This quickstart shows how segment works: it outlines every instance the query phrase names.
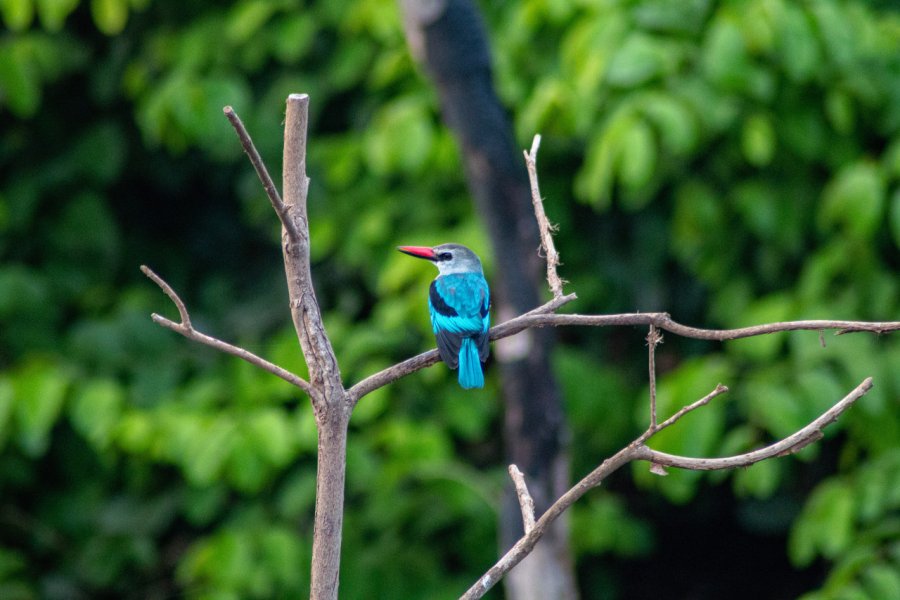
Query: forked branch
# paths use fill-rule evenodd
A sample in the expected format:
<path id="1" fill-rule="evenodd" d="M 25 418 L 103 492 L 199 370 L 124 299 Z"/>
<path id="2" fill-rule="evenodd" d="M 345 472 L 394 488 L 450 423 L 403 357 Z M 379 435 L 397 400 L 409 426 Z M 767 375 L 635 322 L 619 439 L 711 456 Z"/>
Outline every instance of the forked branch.
<path id="1" fill-rule="evenodd" d="M 184 303 L 172 287 L 146 265 L 142 265 L 140 269 L 149 278 L 160 287 L 163 292 L 171 299 L 177 308 L 180 316 L 180 322 L 177 323 L 156 313 L 151 314 L 152 320 L 156 323 L 180 334 L 187 338 L 240 358 L 288 382 L 312 396 L 312 389 L 309 383 L 299 376 L 242 348 L 228 343 L 203 333 L 193 328 L 189 313 Z"/>
<path id="2" fill-rule="evenodd" d="M 650 428 L 630 444 L 606 460 L 558 499 L 536 522 L 533 528 L 526 534 L 460 597 L 464 600 L 472 600 L 480 598 L 498 582 L 530 552 L 549 526 L 554 521 L 589 490 L 598 486 L 610 475 L 626 464 L 636 460 L 650 461 L 652 465 L 672 466 L 694 470 L 714 470 L 748 466 L 766 459 L 794 452 L 811 442 L 821 437 L 823 429 L 872 388 L 872 378 L 867 378 L 844 398 L 818 418 L 793 434 L 765 448 L 743 454 L 721 458 L 703 459 L 679 456 L 658 452 L 647 447 L 645 443 L 661 430 L 674 424 L 686 414 L 704 405 L 728 389 L 720 385 L 707 396 L 683 408 L 658 426 Z"/>

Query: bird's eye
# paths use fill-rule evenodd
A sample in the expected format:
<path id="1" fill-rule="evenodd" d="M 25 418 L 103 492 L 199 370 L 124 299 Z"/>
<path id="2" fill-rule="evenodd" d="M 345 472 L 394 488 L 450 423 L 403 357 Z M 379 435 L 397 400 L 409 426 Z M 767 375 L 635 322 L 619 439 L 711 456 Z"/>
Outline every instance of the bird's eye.
<path id="1" fill-rule="evenodd" d="M 438 255 L 439 259 L 443 261 L 444 260 L 449 260 L 452 258 L 452 254 L 449 252 L 443 252 Z"/>

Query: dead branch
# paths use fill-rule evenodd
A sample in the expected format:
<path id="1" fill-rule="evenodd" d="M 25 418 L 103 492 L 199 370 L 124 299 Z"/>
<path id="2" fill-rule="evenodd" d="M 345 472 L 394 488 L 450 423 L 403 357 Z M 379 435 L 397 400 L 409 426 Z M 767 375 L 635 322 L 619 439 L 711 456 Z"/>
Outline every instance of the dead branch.
<path id="1" fill-rule="evenodd" d="M 533 498 L 528 490 L 524 475 L 514 463 L 507 468 L 515 487 L 519 504 L 522 512 L 524 532 L 527 533 L 535 526 L 535 508 Z"/>
<path id="2" fill-rule="evenodd" d="M 749 465 L 796 450 L 821 436 L 823 428 L 832 422 L 872 387 L 872 378 L 868 378 L 817 419 L 788 437 L 764 449 L 725 458 L 699 459 L 661 453 L 648 448 L 645 444 L 654 434 L 675 423 L 686 414 L 704 405 L 728 389 L 720 385 L 707 396 L 683 408 L 670 418 L 654 428 L 650 428 L 630 444 L 603 462 L 557 500 L 536 522 L 533 528 L 526 534 L 461 596 L 461 600 L 472 600 L 480 598 L 531 551 L 548 526 L 589 490 L 600 485 L 608 476 L 633 460 L 648 460 L 653 465 L 675 466 L 693 470 L 723 469 Z"/>
<path id="3" fill-rule="evenodd" d="M 242 121 L 231 106 L 225 106 L 223 111 L 236 132 L 242 146 L 257 174 L 275 212 L 291 240 L 296 243 L 299 241 L 299 234 L 294 224 L 288 216 L 287 210 L 277 189 L 264 163 Z"/>
<path id="4" fill-rule="evenodd" d="M 559 256 L 554 244 L 552 234 L 556 229 L 549 221 L 544 210 L 542 198 L 540 193 L 536 166 L 537 154 L 540 144 L 541 138 L 539 134 L 534 136 L 531 151 L 523 151 L 529 177 L 532 200 L 536 219 L 539 227 L 541 243 L 545 255 L 547 272 L 547 280 L 554 297 L 560 299 L 563 295 L 563 287 L 564 281 L 560 279 L 557 273 L 557 268 L 560 263 Z"/>
<path id="5" fill-rule="evenodd" d="M 793 434 L 764 448 L 743 454 L 724 458 L 688 458 L 656 451 L 641 444 L 637 449 L 637 459 L 647 460 L 657 464 L 693 470 L 715 470 L 745 467 L 769 458 L 785 456 L 799 451 L 808 445 L 822 438 L 824 427 L 832 423 L 855 402 L 869 391 L 873 385 L 872 377 L 868 377 L 847 395 L 815 420 Z"/>
<path id="6" fill-rule="evenodd" d="M 146 265 L 141 265 L 141 270 L 144 274 L 160 287 L 165 294 L 173 301 L 179 311 L 181 322 L 177 323 L 155 313 L 150 316 L 154 322 L 188 338 L 244 360 L 296 386 L 311 396 L 313 391 L 309 383 L 299 376 L 252 353 L 244 349 L 200 332 L 193 328 L 188 311 L 184 303 L 170 285 L 161 278 Z"/>
<path id="7" fill-rule="evenodd" d="M 655 427 L 657 422 L 656 395 L 656 373 L 655 354 L 656 346 L 662 343 L 662 335 L 658 333 L 655 325 L 651 324 L 647 335 L 648 355 L 649 389 L 650 411 L 650 428 Z"/>
<path id="8" fill-rule="evenodd" d="M 874 322 L 835 320 L 805 320 L 770 323 L 735 329 L 705 329 L 687 326 L 672 320 L 668 313 L 623 313 L 607 315 L 551 314 L 523 315 L 492 328 L 491 339 L 495 339 L 508 336 L 530 327 L 558 326 L 609 326 L 654 325 L 658 328 L 688 338 L 718 341 L 726 341 L 786 331 L 836 329 L 836 336 L 852 332 L 866 332 L 880 334 L 900 330 L 900 321 Z"/>

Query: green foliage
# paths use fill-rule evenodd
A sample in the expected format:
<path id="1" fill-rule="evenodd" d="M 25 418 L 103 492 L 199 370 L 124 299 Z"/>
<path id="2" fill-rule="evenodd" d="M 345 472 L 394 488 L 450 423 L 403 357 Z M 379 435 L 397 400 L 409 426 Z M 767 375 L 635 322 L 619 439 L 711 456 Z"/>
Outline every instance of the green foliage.
<path id="1" fill-rule="evenodd" d="M 797 521 L 791 537 L 789 550 L 792 560 L 799 565 L 806 565 L 819 556 L 832 560 L 836 563 L 821 591 L 804 595 L 804 600 L 835 597 L 850 597 L 873 598 L 890 597 L 900 592 L 900 541 L 900 520 L 896 519 L 900 505 L 900 453 L 894 448 L 852 473 L 829 480 L 817 487 Z"/>
<path id="2" fill-rule="evenodd" d="M 399 243 L 459 242 L 489 248 L 464 187 L 456 142 L 441 124 L 434 92 L 412 65 L 394 0 L 193 2 L 126 0 L 2 0 L 0 51 L 0 488 L 0 598 L 124 596 L 255 598 L 302 596 L 307 589 L 315 479 L 316 430 L 308 402 L 282 381 L 187 342 L 150 322 L 148 313 L 175 311 L 136 268 L 147 262 L 180 290 L 199 328 L 245 346 L 300 374 L 306 373 L 285 306 L 276 221 L 220 110 L 234 105 L 278 180 L 283 101 L 290 91 L 312 96 L 310 224 L 317 290 L 347 384 L 432 345 L 423 292 L 434 273 L 392 250 Z M 730 327 L 793 318 L 896 319 L 900 313 L 900 15 L 886 3 L 680 0 L 588 2 L 484 3 L 499 87 L 523 147 L 542 132 L 541 185 L 580 313 L 662 309 L 697 326 Z M 703 486 L 728 483 L 741 507 L 764 501 L 803 504 L 785 546 L 798 569 L 824 559 L 831 567 L 827 580 L 806 598 L 897 597 L 900 406 L 900 342 L 895 336 L 827 335 L 798 332 L 711 346 L 667 337 L 657 351 L 661 420 L 723 383 L 733 389 L 652 440 L 660 450 L 700 456 L 745 452 L 793 432 L 869 375 L 876 387 L 815 444 L 798 455 L 728 474 L 671 473 L 661 479 L 639 464 L 590 495 L 571 512 L 573 545 L 581 565 L 599 558 L 653 557 L 665 540 L 634 494 L 674 502 L 685 516 Z M 342 596 L 442 598 L 469 585 L 495 557 L 496 513 L 504 477 L 498 385 L 464 394 L 439 365 L 362 399 L 351 422 Z M 640 331 L 564 330 L 554 360 L 570 420 L 573 477 L 580 477 L 647 427 L 646 351 Z M 746 524 L 750 532 L 788 536 L 787 524 Z M 701 512 L 689 528 L 710 526 Z"/>

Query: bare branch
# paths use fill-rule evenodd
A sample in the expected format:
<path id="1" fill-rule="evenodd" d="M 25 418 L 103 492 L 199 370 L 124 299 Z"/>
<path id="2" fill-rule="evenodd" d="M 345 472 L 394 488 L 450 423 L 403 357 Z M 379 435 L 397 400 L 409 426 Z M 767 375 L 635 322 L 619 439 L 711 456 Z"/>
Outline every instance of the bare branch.
<path id="1" fill-rule="evenodd" d="M 314 392 L 309 383 L 299 376 L 246 350 L 200 332 L 193 328 L 186 306 L 170 285 L 161 278 L 147 266 L 141 265 L 141 271 L 162 289 L 177 307 L 182 321 L 177 323 L 158 314 L 154 313 L 150 316 L 154 322 L 180 334 L 187 338 L 201 343 L 231 355 L 235 356 L 276 376 L 299 388 L 312 398 Z"/>
<path id="2" fill-rule="evenodd" d="M 307 199 L 309 180 L 306 174 L 306 154 L 309 98 L 307 94 L 289 94 L 285 118 L 283 184 L 284 199 L 287 216 L 297 231 L 298 235 L 295 242 L 282 245 L 292 318 L 308 368 L 311 384 L 317 388 L 329 388 L 321 395 L 328 403 L 343 403 L 344 393 L 338 363 L 331 343 L 325 330 L 313 283 L 310 265 L 310 244 L 307 213 Z M 319 412 L 323 407 L 317 406 Z"/>
<path id="3" fill-rule="evenodd" d="M 351 402 L 355 405 L 362 397 L 373 391 L 414 372 L 433 365 L 440 361 L 439 353 L 435 348 L 386 368 L 363 379 L 348 390 Z M 577 298 L 576 294 L 569 294 L 552 300 L 522 315 L 491 328 L 489 335 L 491 341 L 511 336 L 527 327 L 517 327 L 522 318 L 544 315 Z"/>
<path id="4" fill-rule="evenodd" d="M 554 326 L 610 326 L 651 325 L 689 338 L 724 341 L 782 331 L 805 330 L 840 329 L 844 332 L 870 332 L 879 334 L 900 329 L 900 322 L 823 321 L 818 320 L 772 323 L 737 329 L 725 330 L 700 329 L 682 325 L 672 320 L 667 313 L 630 313 L 603 315 L 554 314 L 555 309 L 577 298 L 574 293 L 553 300 L 533 310 L 491 328 L 489 336 L 491 341 L 505 338 L 531 327 Z M 353 404 L 365 395 L 405 376 L 439 362 L 438 350 L 430 350 L 367 377 L 348 389 Z"/>
<path id="5" fill-rule="evenodd" d="M 785 331 L 837 329 L 836 335 L 852 332 L 867 332 L 879 334 L 900 330 L 900 321 L 886 322 L 845 321 L 841 320 L 806 320 L 771 323 L 735 329 L 714 330 L 691 327 L 676 322 L 666 313 L 624 313 L 607 315 L 555 314 L 523 315 L 504 324 L 515 325 L 514 333 L 530 327 L 557 326 L 598 326 L 655 325 L 656 327 L 687 338 L 722 341 L 732 340 Z M 512 334 L 504 331 L 497 338 Z"/>
<path id="6" fill-rule="evenodd" d="M 192 325 L 188 311 L 184 303 L 173 289 L 173 288 L 146 265 L 141 265 L 140 270 L 149 278 L 160 287 L 165 294 L 171 299 L 176 306 L 180 316 L 181 322 L 180 326 L 192 331 Z"/>
<path id="7" fill-rule="evenodd" d="M 647 338 L 648 350 L 649 391 L 650 397 L 650 429 L 655 428 L 657 423 L 656 390 L 656 376 L 655 353 L 656 346 L 662 342 L 662 336 L 657 330 L 655 325 L 651 324 L 649 330 Z"/>
<path id="8" fill-rule="evenodd" d="M 460 597 L 464 600 L 473 600 L 481 597 L 501 580 L 503 576 L 528 555 L 549 526 L 554 521 L 589 490 L 599 485 L 611 474 L 632 460 L 647 460 L 658 467 L 662 465 L 702 470 L 723 469 L 749 465 L 764 459 L 795 452 L 822 435 L 822 428 L 834 421 L 850 406 L 871 388 L 872 380 L 868 377 L 855 389 L 818 418 L 794 434 L 764 449 L 733 457 L 710 459 L 695 459 L 671 455 L 651 450 L 642 443 L 654 433 L 675 422 L 685 414 L 701 406 L 727 389 L 720 385 L 709 395 L 683 408 L 653 431 L 649 430 L 626 447 L 607 459 L 559 498 L 536 522 L 534 528 L 526 534 Z"/>
<path id="9" fill-rule="evenodd" d="M 648 428 L 635 442 L 639 444 L 645 441 L 660 431 L 674 424 L 685 415 L 707 404 L 714 398 L 729 391 L 728 387 L 721 384 L 717 384 L 716 388 L 704 397 L 690 404 L 683 407 L 673 415 L 660 424 L 656 424 Z"/>
<path id="10" fill-rule="evenodd" d="M 550 224 L 545 212 L 539 188 L 536 162 L 541 136 L 538 134 L 534 136 L 531 151 L 523 151 L 529 176 L 533 206 L 540 233 L 541 243 L 545 255 L 547 267 L 547 280 L 554 297 L 560 299 L 563 295 L 563 282 L 557 274 L 557 267 L 560 263 L 558 253 L 553 242 L 552 233 L 556 228 Z"/>
<path id="11" fill-rule="evenodd" d="M 296 227 L 287 215 L 286 208 L 278 191 L 262 159 L 242 121 L 231 106 L 225 106 L 223 111 L 235 130 L 242 146 L 256 172 L 275 211 L 292 242 L 298 242 L 299 236 Z"/>
<path id="12" fill-rule="evenodd" d="M 534 502 L 528 490 L 524 475 L 514 463 L 508 467 L 508 471 L 513 481 L 522 513 L 524 530 L 526 534 L 534 528 L 535 522 L 535 511 Z"/>
<path id="13" fill-rule="evenodd" d="M 748 466 L 766 459 L 795 453 L 822 437 L 824 427 L 832 423 L 855 402 L 869 391 L 873 385 L 872 378 L 869 377 L 837 403 L 816 419 L 793 434 L 767 447 L 740 455 L 721 458 L 689 458 L 656 451 L 644 446 L 640 446 L 636 458 L 651 461 L 657 464 L 693 470 L 717 470 Z"/>

